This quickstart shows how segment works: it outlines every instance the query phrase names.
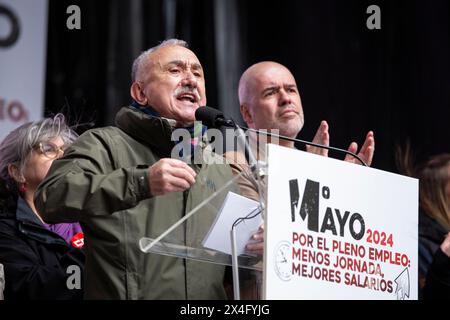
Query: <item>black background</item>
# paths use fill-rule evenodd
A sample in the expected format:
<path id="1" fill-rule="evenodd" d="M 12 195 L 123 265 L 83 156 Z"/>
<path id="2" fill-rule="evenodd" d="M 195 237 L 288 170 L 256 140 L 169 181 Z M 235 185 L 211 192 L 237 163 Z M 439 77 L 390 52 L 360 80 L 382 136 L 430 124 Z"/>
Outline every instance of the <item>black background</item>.
<path id="1" fill-rule="evenodd" d="M 321 119 L 329 121 L 332 146 L 346 148 L 353 139 L 361 144 L 368 130 L 374 130 L 376 140 L 376 149 L 373 167 L 395 172 L 394 147 L 410 139 L 419 161 L 435 153 L 449 152 L 450 86 L 450 2 L 442 0 L 378 1 L 350 0 L 343 1 L 321 0 L 295 0 L 261 1 L 239 0 L 234 13 L 239 23 L 239 43 L 242 55 L 238 66 L 242 72 L 253 63 L 264 60 L 274 60 L 287 66 L 295 76 L 301 93 L 306 122 L 299 138 L 312 139 Z M 129 42 L 131 26 L 135 26 L 135 17 L 129 14 L 129 1 L 113 0 L 78 1 L 50 0 L 46 95 L 46 115 L 63 110 L 77 113 L 82 122 L 94 119 L 97 126 L 109 125 L 119 107 L 129 103 L 130 68 L 134 57 Z M 206 0 L 179 0 L 176 18 L 176 37 L 187 41 L 202 63 L 206 73 L 208 104 L 216 107 L 220 90 L 217 83 L 214 38 L 218 31 L 214 29 L 213 12 L 216 1 Z M 165 25 L 162 0 L 143 1 L 140 24 L 143 51 L 165 39 Z M 382 30 L 370 30 L 366 27 L 367 7 L 374 3 L 381 8 Z M 66 8 L 72 4 L 80 5 L 82 26 L 81 30 L 68 30 Z M 238 105 L 220 106 L 225 112 Z M 111 92 L 115 93 L 113 100 L 107 98 Z M 237 91 L 226 93 L 237 96 Z"/>

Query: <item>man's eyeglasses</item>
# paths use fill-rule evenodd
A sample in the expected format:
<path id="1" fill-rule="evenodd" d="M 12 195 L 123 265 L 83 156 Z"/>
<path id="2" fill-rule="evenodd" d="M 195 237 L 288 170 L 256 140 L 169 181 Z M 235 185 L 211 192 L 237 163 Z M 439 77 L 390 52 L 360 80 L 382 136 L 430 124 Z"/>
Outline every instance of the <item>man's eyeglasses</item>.
<path id="1" fill-rule="evenodd" d="M 64 149 L 60 147 L 59 147 L 53 143 L 49 142 L 42 142 L 38 144 L 37 149 L 38 151 L 46 157 L 50 159 L 55 159 L 64 154 Z"/>

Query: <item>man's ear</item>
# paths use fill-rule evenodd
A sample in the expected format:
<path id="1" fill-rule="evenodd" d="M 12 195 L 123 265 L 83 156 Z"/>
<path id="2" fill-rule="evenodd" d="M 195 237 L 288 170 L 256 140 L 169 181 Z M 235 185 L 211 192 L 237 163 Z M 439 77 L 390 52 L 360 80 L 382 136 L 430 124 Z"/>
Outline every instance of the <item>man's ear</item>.
<path id="1" fill-rule="evenodd" d="M 8 174 L 18 183 L 26 183 L 25 178 L 20 172 L 19 168 L 14 164 L 9 164 L 7 168 L 8 168 Z"/>
<path id="2" fill-rule="evenodd" d="M 249 127 L 253 122 L 253 120 L 248 108 L 246 104 L 245 103 L 240 106 L 240 111 L 242 116 L 244 120 L 247 124 Z"/>
<path id="3" fill-rule="evenodd" d="M 141 105 L 145 106 L 146 105 L 148 104 L 148 100 L 144 93 L 143 92 L 139 83 L 138 82 L 134 82 L 131 87 L 130 89 L 130 93 L 134 100 Z"/>

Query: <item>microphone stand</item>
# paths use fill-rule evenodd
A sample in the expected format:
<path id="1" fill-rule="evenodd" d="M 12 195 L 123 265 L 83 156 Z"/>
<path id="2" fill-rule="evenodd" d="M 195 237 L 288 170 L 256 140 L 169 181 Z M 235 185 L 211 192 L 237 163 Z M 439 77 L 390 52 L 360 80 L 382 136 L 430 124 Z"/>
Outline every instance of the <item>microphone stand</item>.
<path id="1" fill-rule="evenodd" d="M 249 146 L 246 140 L 246 135 L 242 128 L 236 124 L 233 120 L 228 121 L 224 121 L 224 126 L 233 126 L 237 133 L 238 142 L 243 146 L 246 159 L 249 164 L 252 173 L 257 185 L 260 198 L 261 212 L 263 211 L 264 201 L 261 190 L 261 186 L 262 172 L 260 169 L 260 164 L 257 160 L 255 156 Z M 233 288 L 234 296 L 234 300 L 240 300 L 240 288 L 239 273 L 238 258 L 236 242 L 236 227 L 245 220 L 239 219 L 234 222 L 230 232 L 232 259 Z"/>
<path id="2" fill-rule="evenodd" d="M 267 132 L 253 129 L 245 127 L 238 127 L 258 134 L 262 134 L 268 136 L 274 137 L 293 142 L 299 142 L 304 144 L 313 146 L 325 149 L 339 152 L 344 153 L 350 155 L 360 161 L 362 165 L 368 167 L 368 165 L 356 154 L 346 150 L 334 147 L 328 146 L 323 145 L 298 139 Z"/>
<path id="3" fill-rule="evenodd" d="M 339 152 L 344 153 L 353 157 L 359 160 L 363 166 L 368 166 L 359 156 L 354 153 L 350 152 L 346 150 L 334 147 L 326 146 L 319 144 L 298 139 L 288 137 L 276 134 L 265 132 L 258 130 L 238 126 L 233 119 L 229 118 L 227 119 L 222 112 L 214 108 L 206 106 L 196 109 L 196 118 L 201 120 L 205 120 L 208 126 L 210 125 L 213 127 L 221 127 L 221 126 L 233 128 L 238 131 L 240 139 L 245 142 L 245 138 L 241 138 L 245 135 L 242 130 L 243 129 L 260 134 L 268 136 L 276 137 L 285 140 L 293 142 L 299 142 L 304 144 Z M 244 149 L 246 154 L 246 158 L 250 165 L 250 166 L 254 165 L 256 161 L 252 154 L 246 152 L 250 151 L 244 142 Z"/>

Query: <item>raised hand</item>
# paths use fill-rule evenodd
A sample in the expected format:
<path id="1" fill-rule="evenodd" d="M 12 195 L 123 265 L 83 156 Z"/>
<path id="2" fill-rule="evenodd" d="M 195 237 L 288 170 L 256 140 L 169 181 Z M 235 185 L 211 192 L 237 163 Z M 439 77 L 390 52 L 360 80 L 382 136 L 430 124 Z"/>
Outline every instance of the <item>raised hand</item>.
<path id="1" fill-rule="evenodd" d="M 322 121 L 314 137 L 312 142 L 318 144 L 329 146 L 329 139 L 330 141 L 329 134 L 328 130 L 329 128 L 328 124 L 326 121 Z M 307 145 L 306 147 L 306 151 L 310 153 L 315 153 L 313 154 L 321 155 L 327 157 L 328 155 L 328 150 L 323 148 L 316 147 Z"/>
<path id="2" fill-rule="evenodd" d="M 356 154 L 369 166 L 371 165 L 375 149 L 375 144 L 374 133 L 370 130 L 367 135 L 364 143 L 358 154 L 358 145 L 356 142 L 352 142 L 349 147 L 348 151 Z M 360 164 L 359 160 L 358 160 L 350 155 L 347 155 L 344 160 L 351 163 Z"/>

